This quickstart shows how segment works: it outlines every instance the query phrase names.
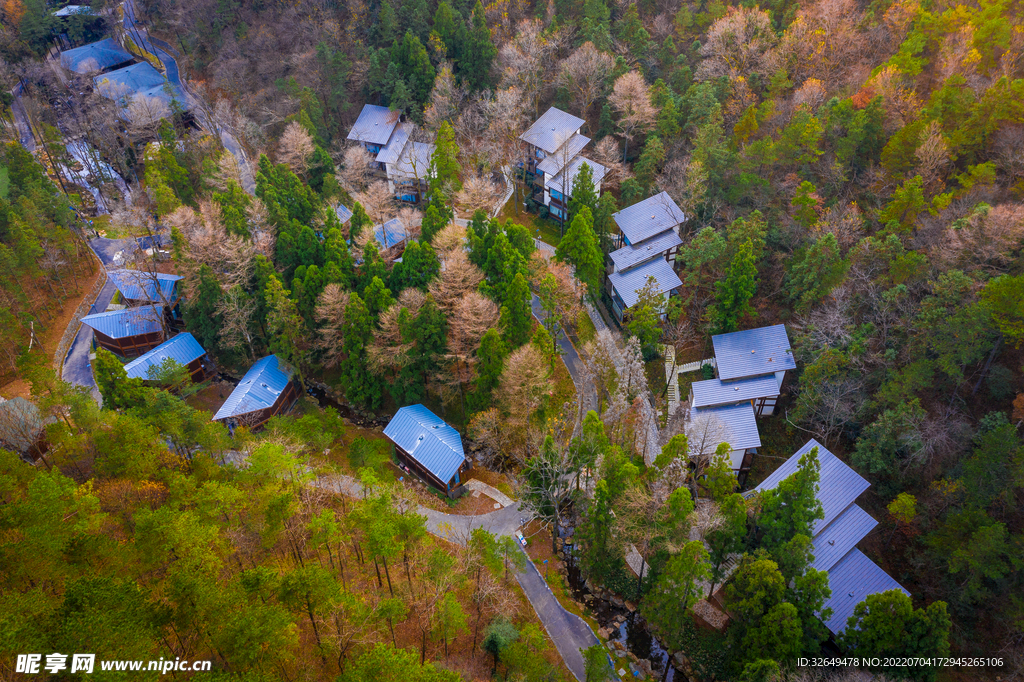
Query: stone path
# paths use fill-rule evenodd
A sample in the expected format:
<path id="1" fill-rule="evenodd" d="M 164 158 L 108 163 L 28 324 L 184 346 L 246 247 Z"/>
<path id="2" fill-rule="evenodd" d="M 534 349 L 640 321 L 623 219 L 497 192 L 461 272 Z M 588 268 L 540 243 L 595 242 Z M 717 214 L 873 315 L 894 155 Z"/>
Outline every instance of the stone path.
<path id="1" fill-rule="evenodd" d="M 677 374 L 691 372 L 700 370 L 702 366 L 706 364 L 713 367 L 717 367 L 716 359 L 714 357 L 677 366 Z"/>
<path id="2" fill-rule="evenodd" d="M 514 192 L 515 182 L 511 169 L 507 164 L 501 168 L 505 182 L 505 189 L 501 198 L 497 201 L 495 207 L 489 216 L 494 219 L 501 211 Z"/>
<path id="3" fill-rule="evenodd" d="M 514 501 L 509 497 L 496 488 L 476 479 L 470 479 L 464 482 L 464 487 L 481 493 L 493 499 L 503 507 L 508 507 L 514 505 Z"/>

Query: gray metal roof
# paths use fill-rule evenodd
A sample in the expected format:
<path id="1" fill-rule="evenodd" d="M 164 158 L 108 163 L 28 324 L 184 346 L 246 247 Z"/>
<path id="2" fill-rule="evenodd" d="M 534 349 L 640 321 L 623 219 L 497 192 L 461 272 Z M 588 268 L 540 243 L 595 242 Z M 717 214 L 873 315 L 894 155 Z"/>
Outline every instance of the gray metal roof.
<path id="1" fill-rule="evenodd" d="M 579 134 L 574 134 L 566 144 L 565 148 L 549 155 L 537 164 L 537 169 L 550 176 L 558 174 L 562 169 L 566 165 L 576 157 L 591 140 L 590 138 Z"/>
<path id="2" fill-rule="evenodd" d="M 384 434 L 440 480 L 444 482 L 450 481 L 464 461 L 465 457 L 460 434 L 424 406 L 419 404 L 401 408 L 384 429 Z"/>
<path id="3" fill-rule="evenodd" d="M 412 125 L 408 123 L 399 123 L 395 128 L 386 145 L 380 150 L 374 160 L 379 163 L 393 163 L 397 162 L 406 145 L 409 140 Z"/>
<path id="4" fill-rule="evenodd" d="M 896 589 L 910 596 L 910 593 L 876 564 L 860 551 L 854 548 L 829 570 L 829 586 L 831 590 L 831 597 L 825 602 L 824 608 L 832 608 L 832 616 L 824 623 L 835 636 L 841 634 L 846 628 L 849 617 L 853 615 L 855 607 L 869 595 Z"/>
<path id="5" fill-rule="evenodd" d="M 160 313 L 151 306 L 147 305 L 139 307 L 112 311 L 83 316 L 80 322 L 111 338 L 118 339 L 161 331 Z"/>
<path id="6" fill-rule="evenodd" d="M 123 366 L 129 378 L 149 379 L 149 372 L 151 368 L 158 368 L 168 358 L 172 358 L 179 364 L 184 366 L 205 355 L 205 350 L 191 334 L 186 332 L 178 335 L 168 340 Z"/>
<path id="7" fill-rule="evenodd" d="M 68 5 L 53 12 L 53 16 L 60 17 L 65 17 L 79 15 L 92 16 L 96 16 L 94 11 L 90 5 Z"/>
<path id="8" fill-rule="evenodd" d="M 398 159 L 388 167 L 388 173 L 391 178 L 422 180 L 426 180 L 431 157 L 435 148 L 434 144 L 418 142 L 409 142 L 404 148 Z"/>
<path id="9" fill-rule="evenodd" d="M 400 219 L 395 218 L 380 225 L 374 226 L 374 237 L 380 245 L 382 249 L 387 249 L 400 244 L 408 239 L 408 234 L 406 228 Z"/>
<path id="10" fill-rule="evenodd" d="M 136 301 L 159 303 L 165 299 L 169 302 L 173 301 L 177 281 L 184 279 L 180 276 L 162 273 L 153 273 L 136 270 L 121 269 L 108 271 L 108 276 L 125 299 Z"/>
<path id="11" fill-rule="evenodd" d="M 139 97 L 156 99 L 166 102 L 176 98 L 183 107 L 188 103 L 179 87 L 171 83 L 148 62 L 141 62 L 93 78 L 95 88 L 103 96 L 113 100 L 132 99 Z"/>
<path id="12" fill-rule="evenodd" d="M 852 504 L 812 539 L 814 560 L 811 564 L 811 568 L 827 571 L 837 564 L 862 539 L 879 523 L 856 504 Z"/>
<path id="13" fill-rule="evenodd" d="M 83 75 L 93 74 L 118 65 L 133 61 L 134 57 L 111 38 L 106 39 L 62 52 L 60 57 L 61 65 L 68 70 Z M 90 7 L 85 8 L 91 11 Z"/>
<path id="14" fill-rule="evenodd" d="M 346 139 L 365 143 L 387 145 L 393 131 L 400 119 L 400 113 L 381 106 L 366 104 L 361 111 L 359 116 L 349 133 Z"/>
<path id="15" fill-rule="evenodd" d="M 712 336 L 712 340 L 720 379 L 727 380 L 762 375 L 784 370 L 795 369 L 796 365 L 784 324 Z"/>
<path id="16" fill-rule="evenodd" d="M 609 254 L 617 271 L 625 270 L 658 256 L 682 244 L 680 237 L 673 230 L 669 230 L 641 243 L 623 247 Z"/>
<path id="17" fill-rule="evenodd" d="M 631 244 L 637 244 L 674 227 L 685 221 L 685 216 L 683 212 L 666 192 L 661 193 L 637 203 L 613 214 L 613 218 L 620 230 Z"/>
<path id="18" fill-rule="evenodd" d="M 798 470 L 799 458 L 817 446 L 820 468 L 818 498 L 821 502 L 825 518 L 815 522 L 812 532 L 815 536 L 821 531 L 855 501 L 857 497 L 869 487 L 869 483 L 816 440 L 811 439 L 755 489 L 761 492 L 774 488 L 783 480 Z"/>
<path id="19" fill-rule="evenodd" d="M 691 409 L 691 421 L 703 416 L 713 417 L 722 425 L 723 431 L 719 436 L 718 444 L 723 442 L 728 443 L 733 451 L 741 451 L 757 448 L 761 446 L 754 410 L 750 403 L 742 404 Z M 733 461 L 733 469 L 739 469 L 739 463 Z"/>
<path id="20" fill-rule="evenodd" d="M 563 187 L 563 176 L 565 190 L 568 197 L 571 197 L 573 184 L 577 175 L 584 164 L 589 165 L 592 171 L 593 181 L 595 189 L 599 187 L 608 170 L 602 165 L 582 156 L 576 156 L 561 172 L 545 181 L 545 187 L 561 192 Z"/>
<path id="21" fill-rule="evenodd" d="M 270 355 L 259 360 L 252 365 L 213 418 L 216 421 L 258 411 L 273 406 L 290 381 L 293 371 L 280 362 L 276 355 Z"/>
<path id="22" fill-rule="evenodd" d="M 615 272 L 609 275 L 610 282 L 628 309 L 638 302 L 638 292 L 646 286 L 649 277 L 654 277 L 656 281 L 655 293 L 665 294 L 683 285 L 670 263 L 663 259 L 656 259 L 647 262 L 623 272 Z"/>
<path id="23" fill-rule="evenodd" d="M 336 209 L 336 214 L 340 222 L 343 224 L 347 223 L 351 218 L 353 214 L 353 211 L 345 206 L 339 203 Z"/>
<path id="24" fill-rule="evenodd" d="M 554 153 L 564 144 L 585 124 L 584 120 L 551 106 L 520 138 L 520 139 L 544 150 L 549 153 Z"/>
<path id="25" fill-rule="evenodd" d="M 779 385 L 774 375 L 766 375 L 761 377 L 755 377 L 729 382 L 723 382 L 718 379 L 706 380 L 692 383 L 693 401 L 692 407 L 703 407 L 732 404 L 767 397 L 779 395 Z"/>

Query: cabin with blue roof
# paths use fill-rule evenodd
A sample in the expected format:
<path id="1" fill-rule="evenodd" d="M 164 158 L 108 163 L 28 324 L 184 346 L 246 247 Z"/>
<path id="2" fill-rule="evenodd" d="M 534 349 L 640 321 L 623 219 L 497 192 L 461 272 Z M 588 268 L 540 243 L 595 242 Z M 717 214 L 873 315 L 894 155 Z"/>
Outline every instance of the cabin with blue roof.
<path id="1" fill-rule="evenodd" d="M 81 320 L 82 324 L 92 329 L 94 341 L 96 345 L 124 358 L 132 358 L 142 355 L 162 343 L 166 338 L 160 312 L 152 306 L 141 307 L 109 311 L 83 316 Z"/>
<path id="2" fill-rule="evenodd" d="M 152 381 L 164 362 L 169 358 L 186 368 L 193 383 L 203 382 L 213 371 L 213 365 L 203 348 L 190 332 L 179 334 L 125 365 L 126 374 L 130 378 L 137 378 L 147 381 Z"/>
<path id="3" fill-rule="evenodd" d="M 822 608 L 831 610 L 831 615 L 823 622 L 836 637 L 842 634 L 857 605 L 870 595 L 897 589 L 910 596 L 909 592 L 857 548 L 857 544 L 873 530 L 878 522 L 854 502 L 856 498 L 869 487 L 869 483 L 816 440 L 811 439 L 755 489 L 743 496 L 748 497 L 771 490 L 798 470 L 800 458 L 816 448 L 820 466 L 817 499 L 821 502 L 824 516 L 812 526 L 812 568 L 827 572 L 831 595 Z"/>
<path id="4" fill-rule="evenodd" d="M 383 431 L 385 437 L 394 445 L 397 459 L 411 471 L 451 497 L 460 495 L 464 473 L 472 466 L 465 456 L 461 436 L 458 432 L 424 406 L 419 404 L 400 408 Z"/>
<path id="5" fill-rule="evenodd" d="M 212 421 L 220 421 L 232 428 L 239 426 L 245 426 L 252 430 L 259 428 L 272 417 L 287 412 L 298 399 L 298 391 L 297 382 L 293 380 L 293 369 L 280 360 L 275 354 L 262 358 L 252 365 L 214 416 Z"/>

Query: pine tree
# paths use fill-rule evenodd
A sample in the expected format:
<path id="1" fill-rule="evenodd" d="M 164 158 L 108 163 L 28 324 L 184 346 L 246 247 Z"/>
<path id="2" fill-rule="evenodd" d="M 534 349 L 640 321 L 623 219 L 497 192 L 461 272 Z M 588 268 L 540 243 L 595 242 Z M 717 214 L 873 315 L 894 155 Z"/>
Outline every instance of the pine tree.
<path id="1" fill-rule="evenodd" d="M 467 84 L 474 90 L 480 90 L 490 86 L 490 72 L 492 64 L 497 54 L 497 49 L 493 42 L 490 30 L 486 22 L 486 17 L 482 3 L 478 0 L 473 10 L 472 25 L 466 43 L 465 55 L 462 64 L 462 75 Z"/>
<path id="2" fill-rule="evenodd" d="M 653 193 L 654 184 L 657 176 L 660 172 L 666 156 L 664 147 L 659 137 L 651 135 L 648 139 L 640 156 L 635 166 L 636 179 L 645 194 L 649 196 Z"/>
<path id="3" fill-rule="evenodd" d="M 135 378 L 129 379 L 122 364 L 114 354 L 100 347 L 96 353 L 94 364 L 94 373 L 99 391 L 104 400 L 104 405 L 111 408 L 120 409 L 128 408 L 138 404 L 142 399 L 144 389 L 141 379 Z"/>
<path id="4" fill-rule="evenodd" d="M 364 303 L 357 293 L 352 292 L 345 310 L 342 333 L 345 357 L 341 364 L 341 383 L 347 399 L 368 409 L 375 410 L 380 406 L 383 398 L 383 388 L 378 377 L 369 371 L 367 350 L 373 338 L 374 330 L 374 321 Z"/>
<path id="5" fill-rule="evenodd" d="M 761 530 L 761 547 L 771 551 L 790 541 L 796 534 L 813 538 L 813 525 L 815 521 L 824 518 L 821 503 L 816 496 L 820 474 L 820 465 L 816 446 L 800 458 L 797 471 L 779 483 L 777 487 L 762 494 L 762 509 L 758 524 Z"/>
<path id="6" fill-rule="evenodd" d="M 556 259 L 574 265 L 576 277 L 585 284 L 591 296 L 596 297 L 600 295 L 601 278 L 604 262 L 604 257 L 599 245 L 598 239 L 592 227 L 593 219 L 591 208 L 583 206 L 556 248 Z"/>
<path id="7" fill-rule="evenodd" d="M 431 203 L 435 204 L 435 197 L 443 198 L 439 203 L 450 204 L 455 193 L 459 191 L 462 186 L 459 178 L 461 167 L 458 158 L 460 151 L 455 139 L 455 133 L 449 122 L 445 121 L 439 127 L 428 171 L 429 183 L 432 196 Z"/>
<path id="8" fill-rule="evenodd" d="M 485 409 L 490 403 L 491 392 L 498 385 L 503 367 L 506 353 L 506 348 L 497 329 L 491 327 L 481 339 L 480 346 L 476 354 L 478 362 L 475 390 L 471 396 L 471 403 L 476 410 Z"/>
<path id="9" fill-rule="evenodd" d="M 589 164 L 582 164 L 573 181 L 569 203 L 569 211 L 567 221 L 571 224 L 582 207 L 587 207 L 593 215 L 597 211 L 598 201 L 593 179 L 593 171 Z"/>
<path id="10" fill-rule="evenodd" d="M 379 13 L 376 22 L 373 23 L 371 31 L 374 44 L 379 47 L 387 47 L 391 45 L 395 42 L 400 34 L 397 17 L 390 0 L 384 0 L 381 4 Z"/>
<path id="11" fill-rule="evenodd" d="M 731 264 L 725 281 L 717 283 L 717 295 L 716 302 L 710 314 L 717 333 L 725 333 L 735 331 L 739 320 L 753 312 L 750 302 L 756 290 L 756 281 L 757 271 L 754 260 L 752 243 L 748 240 L 740 248 Z"/>
<path id="12" fill-rule="evenodd" d="M 437 34 L 438 38 L 445 47 L 446 56 L 449 61 L 456 65 L 457 70 L 461 63 L 467 37 L 467 30 L 465 21 L 462 15 L 447 2 L 442 0 L 438 5 L 433 18 L 433 32 Z"/>
<path id="13" fill-rule="evenodd" d="M 391 62 L 398 66 L 403 80 L 408 84 L 411 94 L 418 105 L 422 106 L 428 100 L 435 78 L 435 69 L 431 63 L 426 49 L 420 39 L 410 31 L 407 31 L 401 41 L 396 41 L 391 49 Z"/>
<path id="14" fill-rule="evenodd" d="M 187 329 L 191 332 L 205 349 L 215 351 L 218 347 L 217 343 L 219 330 L 222 325 L 222 317 L 217 310 L 222 294 L 222 290 L 214 272 L 209 266 L 204 264 L 200 268 L 197 290 L 194 296 L 187 299 L 184 308 L 184 314 Z"/>
<path id="15" fill-rule="evenodd" d="M 274 275 L 269 280 L 264 291 L 267 308 L 267 324 L 269 336 L 268 343 L 271 352 L 277 355 L 294 369 L 297 380 L 301 383 L 306 359 L 307 343 L 306 328 L 295 302 L 290 297 L 290 293 Z"/>
<path id="16" fill-rule="evenodd" d="M 402 25 L 405 30 L 410 31 L 422 42 L 426 42 L 430 29 L 430 17 L 428 5 L 426 0 L 403 0 L 400 13 L 402 20 Z"/>
<path id="17" fill-rule="evenodd" d="M 528 340 L 533 321 L 531 307 L 531 295 L 525 278 L 522 273 L 517 273 L 506 292 L 506 296 L 500 317 L 505 347 L 510 351 L 519 347 Z"/>
<path id="18" fill-rule="evenodd" d="M 425 243 L 429 244 L 437 233 L 446 226 L 448 222 L 439 210 L 431 202 L 424 213 L 421 225 L 421 240 Z"/>

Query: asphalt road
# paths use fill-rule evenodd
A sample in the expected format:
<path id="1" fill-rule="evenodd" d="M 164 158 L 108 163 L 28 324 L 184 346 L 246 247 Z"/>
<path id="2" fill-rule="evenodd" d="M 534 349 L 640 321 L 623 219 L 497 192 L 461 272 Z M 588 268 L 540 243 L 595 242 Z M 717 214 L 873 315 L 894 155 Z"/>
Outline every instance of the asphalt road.
<path id="1" fill-rule="evenodd" d="M 576 350 L 565 334 L 560 332 L 558 342 L 564 362 L 574 382 L 579 386 L 579 371 L 578 369 L 579 357 Z M 532 294 L 531 306 L 534 317 L 543 325 L 546 320 L 546 313 L 543 309 L 540 299 L 534 294 Z"/>
<path id="2" fill-rule="evenodd" d="M 97 403 L 102 407 L 102 398 L 96 385 L 90 364 L 89 355 L 92 349 L 93 331 L 89 326 L 81 325 L 62 368 L 62 379 L 69 383 L 89 388 Z M 90 314 L 105 311 L 116 291 L 112 281 L 108 279 L 90 310 Z"/>

